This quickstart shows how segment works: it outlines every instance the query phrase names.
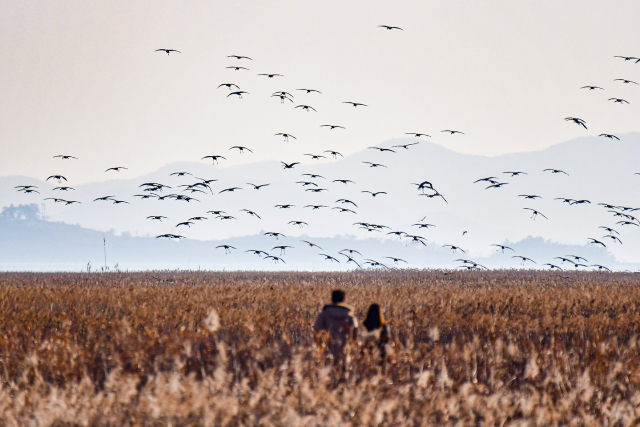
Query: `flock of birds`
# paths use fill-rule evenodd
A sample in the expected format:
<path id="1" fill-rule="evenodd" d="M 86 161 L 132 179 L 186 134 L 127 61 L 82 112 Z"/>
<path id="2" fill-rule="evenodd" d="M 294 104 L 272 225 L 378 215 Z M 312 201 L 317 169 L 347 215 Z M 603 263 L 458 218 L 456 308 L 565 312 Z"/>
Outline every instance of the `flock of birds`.
<path id="1" fill-rule="evenodd" d="M 169 175 L 186 180 L 176 188 L 160 182 L 145 182 L 140 184 L 138 194 L 133 194 L 135 198 L 160 201 L 171 200 L 184 203 L 199 202 L 205 197 L 245 190 L 241 187 L 213 188 L 218 179 L 199 178 L 186 171 L 177 171 Z M 632 214 L 640 209 L 604 203 L 597 203 L 610 213 L 615 223 L 598 226 L 605 234 L 601 237 L 588 237 L 591 244 L 606 248 L 608 244 L 622 244 L 619 231 L 614 228 L 640 227 L 640 220 Z M 346 248 L 329 255 L 317 244 L 308 240 L 299 240 L 308 248 L 318 251 L 317 255 L 327 262 L 352 264 L 357 267 L 386 268 L 407 264 L 407 260 L 394 256 L 385 256 L 384 261 L 367 258 L 357 250 Z M 222 221 L 237 220 L 236 216 L 222 210 L 203 211 L 201 215 L 192 216 L 175 224 L 172 232 L 156 235 L 158 239 L 180 240 L 186 238 L 176 230 L 191 227 L 210 219 Z M 326 183 L 330 182 L 348 186 L 357 184 L 350 179 L 341 178 L 329 179 L 316 173 L 305 173 L 293 180 L 305 193 L 327 193 Z M 285 263 L 286 249 L 295 249 L 291 245 L 277 244 L 286 235 L 279 231 L 268 231 L 263 233 L 276 244 L 269 250 L 246 248 L 246 252 L 277 263 Z M 427 239 L 417 233 L 390 229 L 387 225 L 358 221 L 352 224 L 368 232 L 384 234 L 404 239 L 412 244 L 427 246 Z M 307 113 L 318 112 L 312 105 L 296 102 L 295 98 L 298 93 L 311 96 L 323 96 L 320 90 L 309 88 L 298 88 L 292 91 L 278 90 L 270 96 Z M 54 174 L 45 179 L 59 184 L 49 190 L 52 195 L 43 199 L 66 205 L 76 205 L 82 202 L 61 196 L 72 193 L 75 189 L 67 184 L 67 178 L 61 174 Z M 337 197 L 333 206 L 320 203 L 304 205 L 303 209 L 314 211 L 326 209 L 354 217 L 358 216 L 358 204 L 349 198 Z M 562 266 L 568 266 L 572 269 L 593 267 L 599 270 L 610 271 L 605 265 L 591 264 L 582 255 L 570 255 L 556 256 L 557 263 L 542 264 L 553 270 L 563 270 Z M 495 175 L 477 179 L 474 184 L 479 185 L 485 184 L 485 190 L 496 190 L 510 184 L 504 178 L 516 178 L 528 173 L 526 171 L 500 171 Z M 380 157 L 410 150 L 424 138 L 432 137 L 424 132 L 406 132 L 416 140 L 408 143 L 384 147 L 373 146 L 368 149 L 379 153 Z M 449 202 L 429 179 L 410 184 L 415 186 L 417 196 L 438 199 L 443 203 Z M 231 72 L 250 72 L 249 68 L 244 66 L 254 59 L 243 55 L 228 55 L 238 63 L 225 67 Z M 240 99 L 250 94 L 235 83 L 226 82 L 218 84 L 218 89 L 229 89 L 226 98 L 233 97 Z M 538 264 L 533 259 L 515 253 L 514 249 L 506 245 L 493 243 L 499 252 L 509 253 L 522 264 Z M 327 149 L 320 153 L 305 153 L 311 160 L 343 158 L 342 153 L 332 149 Z M 102 195 L 93 199 L 92 203 L 131 204 L 113 195 Z M 470 259 L 458 258 L 460 268 L 471 270 L 486 269 L 483 265 Z M 224 155 L 216 153 L 204 155 L 200 160 L 216 165 L 228 158 Z M 530 212 L 532 220 L 548 220 L 547 216 L 535 207 L 528 206 L 521 208 Z M 25 194 L 40 194 L 40 188 L 35 185 L 19 185 L 16 190 Z M 571 205 L 592 204 L 586 199 L 556 198 L 557 202 Z M 426 230 L 437 225 L 423 221 L 426 217 L 410 225 L 415 230 Z M 587 121 L 577 117 L 567 117 L 563 120 L 588 130 Z M 257 183 L 247 182 L 247 190 L 262 191 L 272 183 Z M 239 154 L 254 153 L 249 147 L 234 145 L 227 150 Z M 383 160 L 362 162 L 369 168 L 387 168 Z M 305 227 L 309 225 L 305 220 L 296 219 L 282 222 L 290 226 Z M 347 129 L 338 124 L 321 124 L 321 128 L 341 132 Z M 229 243 L 215 247 L 228 254 L 239 249 Z M 284 142 L 297 139 L 293 134 L 278 131 L 274 136 L 283 138 Z M 543 173 L 570 176 L 567 171 L 548 167 Z M 533 203 L 542 197 L 535 194 L 519 194 L 520 198 Z M 241 214 L 260 220 L 261 215 L 250 209 L 240 209 Z M 364 189 L 360 192 L 375 198 L 388 194 L 384 191 L 372 191 Z M 162 223 L 170 219 L 163 215 L 148 215 L 147 220 Z M 123 165 L 106 168 L 105 173 L 114 174 L 128 169 Z M 53 157 L 62 161 L 78 161 L 77 157 L 67 154 L 61 154 Z M 280 163 L 284 170 L 293 170 L 301 161 L 284 162 Z M 466 250 L 456 245 L 443 245 L 454 253 L 466 254 Z M 639 85 L 631 80 L 616 77 L 613 82 L 622 85 Z M 357 109 L 366 108 L 368 104 L 352 101 L 341 102 Z M 278 73 L 259 73 L 258 76 L 272 79 L 285 77 Z M 623 105 L 630 104 L 624 98 L 609 97 L 608 101 Z M 295 204 L 277 204 L 273 209 L 288 210 L 295 208 Z M 439 132 L 450 135 L 465 134 L 460 130 L 444 129 Z M 586 85 L 580 88 L 590 91 L 605 90 L 598 85 Z M 391 31 L 404 31 L 401 27 L 382 25 L 378 27 Z M 608 133 L 602 133 L 598 136 L 612 140 L 619 140 L 618 136 Z M 640 57 L 615 56 L 626 61 L 640 62 Z M 173 49 L 156 49 L 170 56 L 181 51 Z"/>

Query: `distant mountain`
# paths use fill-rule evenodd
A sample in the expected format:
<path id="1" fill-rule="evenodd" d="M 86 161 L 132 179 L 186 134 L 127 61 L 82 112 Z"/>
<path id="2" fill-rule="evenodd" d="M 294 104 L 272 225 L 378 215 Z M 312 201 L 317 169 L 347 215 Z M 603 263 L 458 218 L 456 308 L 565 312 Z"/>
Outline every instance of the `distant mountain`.
<path id="1" fill-rule="evenodd" d="M 371 241 L 399 252 L 388 255 L 417 260 L 415 266 L 440 266 L 436 253 L 452 254 L 441 245 L 450 244 L 466 249 L 469 258 L 497 260 L 494 245 L 509 242 L 536 242 L 530 250 L 540 259 L 568 245 L 582 254 L 603 250 L 591 244 L 589 237 L 606 243 L 607 266 L 640 263 L 640 226 L 615 224 L 620 220 L 598 202 L 631 208 L 640 206 L 640 166 L 640 133 L 620 135 L 621 142 L 595 137 L 580 138 L 540 151 L 489 157 L 461 154 L 425 141 L 408 149 L 394 147 L 395 153 L 369 149 L 344 158 L 307 162 L 287 171 L 277 162 L 221 167 L 202 162 L 169 164 L 146 176 L 127 180 L 116 179 L 77 186 L 68 192 L 52 191 L 55 183 L 15 176 L 0 178 L 0 198 L 3 206 L 38 203 L 44 221 L 30 221 L 33 227 L 59 226 L 59 234 L 71 223 L 90 230 L 101 243 L 102 232 L 107 235 L 107 256 L 109 262 L 109 240 L 125 241 L 132 246 L 152 240 L 160 248 L 194 248 L 177 251 L 190 254 L 186 258 L 164 257 L 151 250 L 140 266 L 159 258 L 158 266 L 180 258 L 175 265 L 214 268 L 259 268 L 264 262 L 254 263 L 209 251 L 212 244 L 246 242 L 248 246 L 265 247 L 276 243 L 262 233 L 269 231 L 279 232 L 295 240 L 308 236 L 311 241 L 324 241 L 326 246 L 367 242 L 366 246 L 376 247 Z M 142 200 L 134 194 L 146 194 L 139 185 L 146 182 L 160 182 L 173 187 L 159 194 L 177 193 L 190 195 L 200 201 Z M 0 249 L 4 253 L 31 240 L 16 233 L 26 231 L 22 225 L 10 233 L 5 221 Z M 185 193 L 180 186 L 196 182 L 196 177 L 215 180 L 209 193 Z M 429 246 L 407 245 L 390 235 L 388 231 L 402 231 L 423 237 Z M 423 196 L 415 184 L 428 180 L 446 198 Z M 189 238 L 178 243 L 149 239 L 164 233 L 175 233 Z M 40 195 L 15 192 L 15 185 L 37 184 Z M 623 245 L 603 237 L 608 233 L 599 226 L 616 228 Z M 60 197 L 83 202 L 69 206 L 42 200 L 47 197 Z M 488 182 L 473 182 L 487 176 L 506 183 L 502 188 L 487 188 Z M 356 221 L 390 226 L 382 232 L 359 227 Z M 104 196 L 112 196 L 130 203 L 120 205 L 92 200 Z M 387 148 L 416 140 L 396 139 L 376 145 Z M 206 211 L 222 210 L 235 219 L 221 220 Z M 187 226 L 175 226 L 195 216 L 210 218 Z M 556 198 L 584 199 L 591 203 L 569 205 Z M 328 264 L 319 258 L 306 264 L 312 268 L 327 268 Z M 169 217 L 161 222 L 145 219 L 151 214 Z M 532 217 L 533 212 L 524 208 L 534 209 L 549 218 Z M 340 213 L 336 207 L 346 207 L 358 213 Z M 427 229 L 416 226 L 420 221 L 436 225 Z M 57 248 L 71 251 L 75 244 L 69 240 L 70 247 L 58 244 Z M 255 191 L 248 183 L 270 185 Z M 293 204 L 291 209 L 277 209 L 276 204 Z M 547 168 L 562 170 L 569 174 L 544 172 Z M 518 260 L 511 259 L 505 266 L 519 267 Z M 388 193 L 372 197 L 363 190 Z M 338 199 L 352 200 L 357 206 L 339 203 Z M 427 252 L 435 257 L 432 264 L 423 257 Z M 337 179 L 350 179 L 356 184 L 333 182 Z M 255 211 L 261 219 L 249 215 L 241 209 Z M 441 258 L 449 268 L 454 257 Z M 527 173 L 511 177 L 508 171 L 522 171 Z M 193 175 L 169 176 L 179 170 Z M 224 189 L 238 186 L 243 189 L 220 193 Z M 322 175 L 325 179 L 308 177 L 305 173 Z M 540 199 L 526 199 L 521 195 L 536 195 Z M 287 268 L 300 268 L 292 263 L 287 259 Z M 370 167 L 365 161 L 387 166 Z M 295 259 L 299 244 L 290 256 Z M 300 228 L 293 221 L 305 221 Z M 328 206 L 315 209 L 307 205 Z"/>
<path id="2" fill-rule="evenodd" d="M 91 230 L 75 225 L 46 221 L 41 219 L 36 205 L 6 207 L 0 215 L 0 271 L 97 271 L 107 266 L 108 270 L 149 270 L 184 269 L 231 270 L 343 270 L 357 268 L 356 263 L 347 263 L 347 258 L 338 254 L 346 248 L 361 252 L 351 254 L 354 260 L 367 269 L 366 259 L 375 260 L 391 268 L 434 268 L 451 269 L 469 265 L 456 259 L 468 259 L 488 268 L 547 268 L 542 264 L 550 262 L 571 270 L 571 263 L 563 263 L 553 257 L 579 254 L 588 260 L 587 264 L 602 264 L 613 270 L 627 270 L 638 271 L 640 264 L 626 264 L 618 262 L 604 249 L 592 246 L 574 246 L 557 244 L 538 238 L 529 238 L 509 245 L 513 250 L 500 251 L 497 247 L 490 256 L 470 259 L 467 254 L 434 244 L 420 245 L 404 240 L 375 238 L 359 239 L 353 236 L 337 236 L 332 238 L 288 237 L 273 238 L 262 235 L 245 236 L 222 241 L 181 240 L 173 241 Z M 282 258 L 286 263 L 275 262 L 246 251 L 261 250 Z M 512 258 L 516 253 L 532 259 L 537 263 L 527 262 L 523 265 L 519 259 Z M 228 244 L 236 247 L 227 254 L 221 244 Z M 328 254 L 338 259 L 340 263 L 326 259 L 322 254 Z M 307 240 L 321 248 L 312 247 L 301 240 Z M 275 246 L 291 246 L 283 251 Z M 403 259 L 396 262 L 388 257 Z"/>

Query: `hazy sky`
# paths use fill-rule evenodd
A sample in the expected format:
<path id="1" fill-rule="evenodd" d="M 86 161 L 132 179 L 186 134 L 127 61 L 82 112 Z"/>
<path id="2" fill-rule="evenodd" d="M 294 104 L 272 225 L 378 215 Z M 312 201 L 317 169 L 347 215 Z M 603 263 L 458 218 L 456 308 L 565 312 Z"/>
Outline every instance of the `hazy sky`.
<path id="1" fill-rule="evenodd" d="M 430 133 L 431 141 L 460 152 L 489 155 L 536 150 L 579 136 L 640 131 L 640 86 L 612 81 L 620 77 L 640 82 L 640 64 L 612 57 L 616 55 L 640 56 L 640 1 L 344 1 L 123 1 L 41 2 L 4 0 L 0 2 L 0 116 L 0 175 L 27 175 L 41 178 L 60 171 L 55 154 L 70 154 L 81 158 L 71 172 L 73 184 L 108 179 L 103 170 L 112 166 L 127 166 L 126 177 L 140 176 L 176 160 L 198 161 L 207 154 L 226 155 L 227 165 L 270 159 L 299 162 L 305 154 L 334 148 L 346 155 L 410 131 Z M 230 91 L 218 84 L 232 82 L 250 93 L 242 99 L 226 96 Z M 295 103 L 282 104 L 270 95 L 280 89 L 295 94 Z M 589 131 L 562 120 L 568 115 L 586 119 Z M 241 155 L 227 150 L 232 145 L 248 145 L 255 153 Z M 272 135 L 279 132 L 291 133 L 299 139 L 287 143 Z M 363 102 L 370 107 L 354 109 L 341 101 Z M 580 90 L 581 85 L 601 85 L 606 91 Z M 624 97 L 631 105 L 608 102 L 608 97 Z M 457 129 L 467 134 L 453 136 L 439 132 L 444 129 Z M 401 26 L 405 31 L 385 31 L 379 24 Z M 322 95 L 294 91 L 304 87 L 319 89 Z M 158 48 L 177 48 L 182 54 L 154 52 Z M 347 130 L 319 128 L 326 123 L 346 126 Z M 232 54 L 249 55 L 254 61 L 226 58 Z M 312 105 L 318 113 L 293 108 L 300 104 Z M 256 73 L 281 73 L 285 77 L 263 78 Z M 238 64 L 251 71 L 233 71 L 224 67 Z"/>

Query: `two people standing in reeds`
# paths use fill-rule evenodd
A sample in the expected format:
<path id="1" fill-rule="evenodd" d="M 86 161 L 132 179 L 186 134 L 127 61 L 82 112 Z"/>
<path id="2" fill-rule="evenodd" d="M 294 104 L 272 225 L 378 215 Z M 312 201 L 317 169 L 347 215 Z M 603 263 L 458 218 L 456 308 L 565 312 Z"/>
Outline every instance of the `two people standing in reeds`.
<path id="1" fill-rule="evenodd" d="M 372 304 L 369 308 L 363 323 L 366 332 L 362 334 L 363 341 L 359 342 L 358 329 L 358 322 L 351 307 L 345 303 L 346 293 L 341 290 L 333 290 L 331 297 L 332 303 L 324 306 L 314 325 L 314 330 L 320 343 L 323 330 L 327 339 L 325 353 L 332 355 L 334 362 L 346 368 L 349 361 L 347 349 L 352 346 L 362 345 L 362 352 L 375 353 L 375 348 L 379 349 L 381 361 L 384 368 L 386 357 L 386 346 L 390 339 L 389 327 L 385 323 L 382 311 L 378 304 Z"/>

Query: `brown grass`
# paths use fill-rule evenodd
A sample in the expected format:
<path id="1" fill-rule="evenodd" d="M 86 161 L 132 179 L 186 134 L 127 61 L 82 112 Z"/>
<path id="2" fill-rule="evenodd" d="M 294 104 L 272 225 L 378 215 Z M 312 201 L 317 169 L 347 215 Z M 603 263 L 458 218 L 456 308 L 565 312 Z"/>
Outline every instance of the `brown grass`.
<path id="1" fill-rule="evenodd" d="M 264 425 L 344 426 L 349 425 L 470 425 L 475 426 L 532 425 L 634 425 L 640 422 L 640 357 L 636 334 L 640 327 L 640 277 L 632 274 L 578 273 L 567 274 L 518 271 L 454 272 L 401 270 L 386 272 L 320 273 L 212 273 L 0 274 L 0 426 L 123 425 Z M 378 354 L 353 347 L 347 378 L 321 357 L 310 328 L 332 288 L 346 288 L 348 300 L 361 320 L 369 304 L 377 301 L 383 307 L 393 335 L 386 372 L 382 371 Z M 219 330 L 210 331 L 205 320 L 214 308 L 220 317 Z"/>

